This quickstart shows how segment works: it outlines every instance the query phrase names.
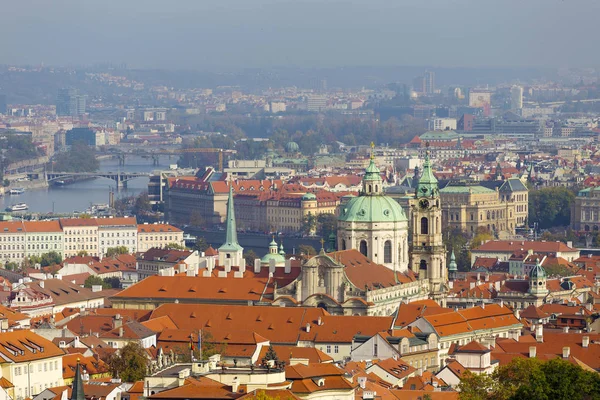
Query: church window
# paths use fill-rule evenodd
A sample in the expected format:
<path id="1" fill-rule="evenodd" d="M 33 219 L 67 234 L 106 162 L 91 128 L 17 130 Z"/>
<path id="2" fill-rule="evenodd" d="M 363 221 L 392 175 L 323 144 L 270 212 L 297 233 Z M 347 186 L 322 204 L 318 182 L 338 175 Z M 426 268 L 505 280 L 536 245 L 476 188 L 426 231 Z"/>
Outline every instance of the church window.
<path id="1" fill-rule="evenodd" d="M 421 234 L 428 234 L 429 232 L 428 220 L 426 217 L 422 217 L 421 220 Z"/>
<path id="2" fill-rule="evenodd" d="M 426 260 L 421 260 L 420 262 L 419 269 L 427 269 L 427 264 Z"/>
<path id="3" fill-rule="evenodd" d="M 361 240 L 359 247 L 359 251 L 365 256 L 367 256 L 367 242 L 365 240 Z"/>
<path id="4" fill-rule="evenodd" d="M 386 240 L 384 244 L 384 263 L 391 263 L 392 261 L 392 245 L 390 240 Z"/>

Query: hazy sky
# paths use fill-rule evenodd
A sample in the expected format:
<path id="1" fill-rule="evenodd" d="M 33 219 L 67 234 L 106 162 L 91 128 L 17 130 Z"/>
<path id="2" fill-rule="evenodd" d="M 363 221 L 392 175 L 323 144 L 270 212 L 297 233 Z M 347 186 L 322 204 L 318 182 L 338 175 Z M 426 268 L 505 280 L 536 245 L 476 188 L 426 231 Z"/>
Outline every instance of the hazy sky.
<path id="1" fill-rule="evenodd" d="M 600 64 L 600 55 L 595 42 L 600 0 L 211 0 L 1 0 L 0 8 L 0 64 L 88 64 L 107 61 L 124 62 L 135 67 L 197 68 L 223 66 L 230 67 L 384 65 L 481 66 L 594 66 Z"/>

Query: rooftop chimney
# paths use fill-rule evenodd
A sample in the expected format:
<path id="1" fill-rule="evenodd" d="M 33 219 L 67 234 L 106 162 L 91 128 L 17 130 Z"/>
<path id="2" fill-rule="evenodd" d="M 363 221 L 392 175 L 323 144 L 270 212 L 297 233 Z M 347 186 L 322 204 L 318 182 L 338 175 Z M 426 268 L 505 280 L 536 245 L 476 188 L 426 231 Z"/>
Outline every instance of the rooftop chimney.
<path id="1" fill-rule="evenodd" d="M 122 323 L 123 321 L 120 314 L 116 314 L 113 319 L 113 324 L 114 328 L 117 328 L 122 327 Z"/>
<path id="2" fill-rule="evenodd" d="M 589 336 L 584 336 L 582 339 L 582 346 L 583 348 L 587 348 L 589 347 L 589 343 L 590 339 Z"/>
<path id="3" fill-rule="evenodd" d="M 535 358 L 536 356 L 536 346 L 530 346 L 529 349 L 529 358 Z"/>
<path id="4" fill-rule="evenodd" d="M 570 347 L 566 346 L 564 346 L 562 352 L 562 357 L 565 359 L 569 358 L 570 354 Z"/>
<path id="5" fill-rule="evenodd" d="M 290 259 L 286 259 L 285 262 L 285 267 L 284 271 L 287 275 L 288 274 L 291 272 L 291 261 Z"/>
<path id="6" fill-rule="evenodd" d="M 361 388 L 361 389 L 365 389 L 367 380 L 367 377 L 361 376 L 362 377 L 358 377 L 357 382 L 358 380 L 358 383 Z"/>
<path id="7" fill-rule="evenodd" d="M 305 329 L 307 333 L 310 332 L 310 323 L 308 323 L 307 322 L 306 327 Z"/>
<path id="8" fill-rule="evenodd" d="M 543 342 L 543 326 L 542 324 L 538 324 L 537 326 L 536 324 L 535 332 L 536 340 L 539 342 Z"/>
<path id="9" fill-rule="evenodd" d="M 569 332 L 569 328 L 570 327 L 567 326 L 563 327 L 563 331 L 564 333 L 568 333 Z"/>
<path id="10" fill-rule="evenodd" d="M 254 273 L 260 273 L 261 267 L 261 260 L 258 258 L 254 260 Z"/>

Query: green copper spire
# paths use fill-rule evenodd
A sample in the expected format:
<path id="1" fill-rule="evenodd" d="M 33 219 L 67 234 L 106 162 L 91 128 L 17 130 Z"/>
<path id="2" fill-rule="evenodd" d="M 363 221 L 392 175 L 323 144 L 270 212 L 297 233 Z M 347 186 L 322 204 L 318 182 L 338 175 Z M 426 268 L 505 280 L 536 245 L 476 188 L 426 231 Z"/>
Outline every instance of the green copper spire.
<path id="1" fill-rule="evenodd" d="M 281 242 L 279 249 L 280 249 L 279 252 L 280 255 L 285 256 L 285 254 L 286 254 L 283 246 L 283 242 Z"/>
<path id="2" fill-rule="evenodd" d="M 83 380 L 81 374 L 81 369 L 80 364 L 78 358 L 77 362 L 74 379 L 72 385 L 72 392 L 69 400 L 85 400 L 85 397 L 83 385 Z"/>
<path id="3" fill-rule="evenodd" d="M 226 228 L 226 240 L 224 244 L 219 248 L 219 252 L 226 252 L 239 251 L 243 248 L 239 245 L 237 237 L 236 223 L 234 207 L 233 196 L 233 187 L 230 181 L 229 189 L 229 193 L 227 205 Z"/>
<path id="4" fill-rule="evenodd" d="M 416 193 L 416 198 L 425 197 L 433 197 L 438 195 L 439 190 L 438 186 L 438 182 L 431 169 L 429 154 L 429 145 L 430 144 L 426 143 L 427 149 L 422 173 L 417 186 Z"/>
<path id="5" fill-rule="evenodd" d="M 455 254 L 453 249 L 450 257 L 450 261 L 448 266 L 448 270 L 451 272 L 456 272 L 457 270 L 457 266 Z"/>

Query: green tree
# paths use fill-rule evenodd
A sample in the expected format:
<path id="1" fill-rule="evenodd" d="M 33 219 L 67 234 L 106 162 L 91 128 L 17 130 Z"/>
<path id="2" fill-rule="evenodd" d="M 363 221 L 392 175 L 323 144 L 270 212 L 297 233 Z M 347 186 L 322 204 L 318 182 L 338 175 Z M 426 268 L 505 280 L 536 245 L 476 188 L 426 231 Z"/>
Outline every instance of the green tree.
<path id="1" fill-rule="evenodd" d="M 52 265 L 59 264 L 62 262 L 62 258 L 60 254 L 59 253 L 55 251 L 50 251 L 52 252 L 45 253 L 41 255 L 40 263 L 42 267 L 44 267 Z"/>
<path id="2" fill-rule="evenodd" d="M 190 214 L 190 218 L 189 222 L 190 226 L 195 227 L 200 227 L 203 225 L 204 221 L 201 214 L 198 210 L 193 210 Z"/>
<path id="3" fill-rule="evenodd" d="M 95 155 L 95 151 L 93 148 L 82 142 L 77 142 L 72 145 L 70 151 L 59 153 L 55 156 L 55 161 L 52 169 L 55 171 L 66 172 L 96 172 L 99 168 L 99 163 Z"/>
<path id="4" fill-rule="evenodd" d="M 86 257 L 90 254 L 87 251 L 83 250 L 82 250 L 77 253 L 78 258 L 79 257 Z"/>
<path id="5" fill-rule="evenodd" d="M 175 250 L 183 250 L 187 249 L 183 246 L 179 244 L 172 242 L 167 244 L 166 244 L 164 248 L 166 249 Z"/>
<path id="6" fill-rule="evenodd" d="M 111 288 L 111 285 L 101 278 L 99 276 L 95 275 L 91 275 L 86 279 L 84 283 L 84 287 L 89 288 L 90 288 L 95 285 L 101 285 L 103 289 L 107 289 Z"/>
<path id="7" fill-rule="evenodd" d="M 326 213 L 322 213 L 317 216 L 317 235 L 327 240 L 332 233 L 337 236 L 337 218 L 334 214 Z"/>
<path id="8" fill-rule="evenodd" d="M 136 197 L 134 204 L 133 210 L 134 214 L 146 214 L 150 212 L 151 211 L 151 207 L 149 199 L 148 194 L 147 192 L 142 193 Z"/>
<path id="9" fill-rule="evenodd" d="M 243 254 L 247 266 L 254 266 L 254 263 L 258 256 L 253 250 L 249 250 Z"/>
<path id="10" fill-rule="evenodd" d="M 205 252 L 209 247 L 209 246 L 204 237 L 198 237 L 192 249 L 199 252 Z"/>
<path id="11" fill-rule="evenodd" d="M 134 382 L 144 379 L 147 373 L 149 361 L 146 351 L 136 342 L 130 342 L 121 349 L 109 356 L 107 362 L 114 378 L 119 378 L 124 382 Z"/>
<path id="12" fill-rule="evenodd" d="M 299 252 L 302 254 L 309 256 L 313 256 L 317 254 L 317 253 L 314 247 L 310 245 L 302 244 L 299 247 Z"/>
<path id="13" fill-rule="evenodd" d="M 469 236 L 459 228 L 454 227 L 445 232 L 443 236 L 444 245 L 448 254 L 447 259 L 448 261 L 450 258 L 450 254 L 454 251 L 458 268 L 462 271 L 466 271 L 470 270 L 470 257 L 468 249 Z"/>
<path id="14" fill-rule="evenodd" d="M 4 266 L 5 269 L 13 271 L 17 271 L 19 268 L 19 264 L 15 262 L 6 262 Z"/>
<path id="15" fill-rule="evenodd" d="M 559 187 L 549 187 L 531 191 L 529 193 L 529 214 L 528 219 L 530 224 L 537 223 L 540 229 L 545 229 L 560 226 L 566 226 L 570 224 L 570 216 L 571 208 L 574 202 L 575 196 L 574 192 L 568 188 L 561 186 Z"/>
<path id="16" fill-rule="evenodd" d="M 107 278 L 103 278 L 103 288 L 107 288 L 120 289 L 121 287 L 121 283 L 119 278 L 117 277 L 111 277 Z M 107 287 L 104 286 L 106 285 Z"/>
<path id="17" fill-rule="evenodd" d="M 112 247 L 107 249 L 106 253 L 106 257 L 112 257 L 117 255 L 128 254 L 129 254 L 129 249 L 125 246 L 119 246 L 117 247 Z"/>
<path id="18" fill-rule="evenodd" d="M 546 272 L 548 276 L 559 276 L 563 277 L 570 276 L 574 275 L 574 271 L 573 271 L 564 265 L 559 264 L 555 263 L 555 264 L 544 265 L 543 267 Z"/>
<path id="19" fill-rule="evenodd" d="M 300 231 L 305 235 L 312 235 L 316 233 L 317 223 L 317 218 L 314 214 L 310 213 L 309 213 L 304 217 L 303 222 Z"/>
<path id="20" fill-rule="evenodd" d="M 459 386 L 461 400 L 478 400 L 482 399 L 505 400 L 530 399 L 555 400 L 583 400 L 600 398 L 600 377 L 597 373 L 583 370 L 580 366 L 558 357 L 548 361 L 542 361 L 537 358 L 515 358 L 508 364 L 501 366 L 491 375 L 479 375 L 467 371 L 463 377 Z"/>
<path id="21" fill-rule="evenodd" d="M 482 228 L 479 228 L 476 234 L 471 241 L 469 247 L 470 251 L 477 248 L 488 241 L 493 239 L 493 235 L 486 229 Z"/>

